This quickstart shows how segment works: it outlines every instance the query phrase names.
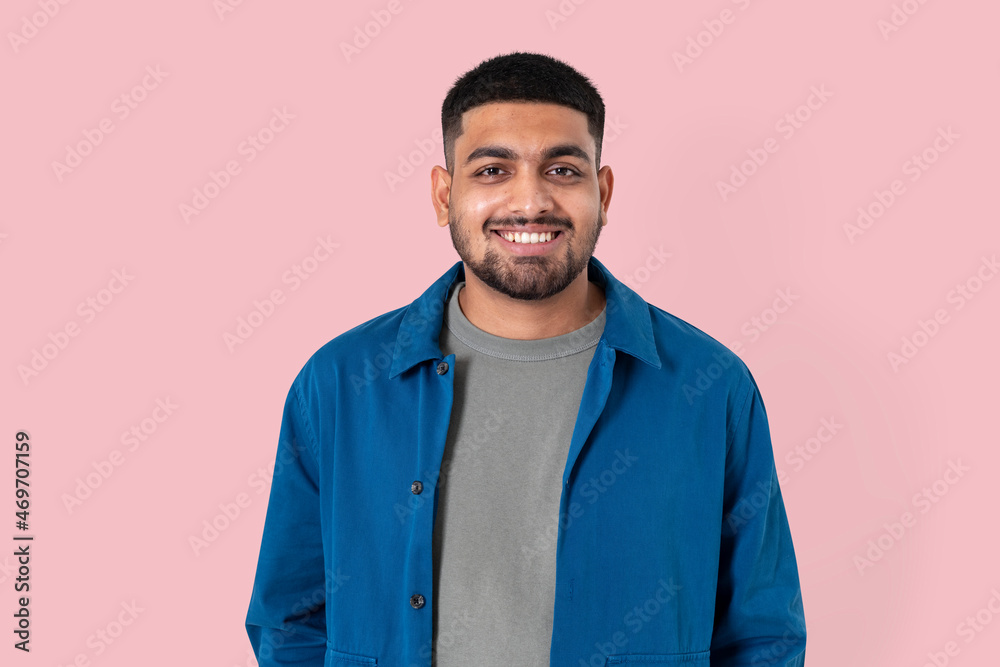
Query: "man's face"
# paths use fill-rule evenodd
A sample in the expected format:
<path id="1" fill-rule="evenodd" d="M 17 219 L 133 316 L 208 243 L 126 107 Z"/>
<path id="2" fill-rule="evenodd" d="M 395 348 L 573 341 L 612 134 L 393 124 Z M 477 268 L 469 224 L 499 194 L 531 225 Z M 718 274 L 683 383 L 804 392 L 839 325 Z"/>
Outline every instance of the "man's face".
<path id="1" fill-rule="evenodd" d="M 607 165 L 598 173 L 595 168 L 595 144 L 584 113 L 560 105 L 516 102 L 488 104 L 468 110 L 463 116 L 463 132 L 455 142 L 453 176 L 435 166 L 434 191 L 440 225 L 449 224 L 454 247 L 472 275 L 490 287 L 516 300 L 539 300 L 560 293 L 584 272 L 595 248 L 603 225 L 607 223 L 606 212 L 611 190 L 611 174 Z M 552 241 L 518 244 L 500 233 L 555 232 Z"/>

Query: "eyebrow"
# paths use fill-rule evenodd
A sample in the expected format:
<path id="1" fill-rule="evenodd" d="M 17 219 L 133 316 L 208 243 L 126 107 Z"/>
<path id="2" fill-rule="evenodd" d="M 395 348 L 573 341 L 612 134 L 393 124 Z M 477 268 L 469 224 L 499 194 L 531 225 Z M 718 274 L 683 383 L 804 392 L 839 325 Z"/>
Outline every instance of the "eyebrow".
<path id="1" fill-rule="evenodd" d="M 486 157 L 490 157 L 514 161 L 518 159 L 518 154 L 508 147 L 498 145 L 489 145 L 476 148 L 468 155 L 463 165 L 466 166 L 475 160 Z M 589 164 L 591 160 L 590 155 L 582 148 L 574 144 L 561 144 L 547 149 L 542 156 L 542 162 L 559 157 L 575 157 L 583 160 Z"/>

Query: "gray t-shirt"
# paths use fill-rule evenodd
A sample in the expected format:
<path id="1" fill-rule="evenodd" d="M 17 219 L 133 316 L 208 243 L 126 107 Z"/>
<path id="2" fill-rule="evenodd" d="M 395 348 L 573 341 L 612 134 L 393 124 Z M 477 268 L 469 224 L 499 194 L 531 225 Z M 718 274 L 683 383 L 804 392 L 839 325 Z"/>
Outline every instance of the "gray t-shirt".
<path id="1" fill-rule="evenodd" d="M 555 598 L 556 542 L 562 478 L 590 362 L 605 325 L 606 309 L 588 324 L 568 334 L 539 340 L 518 340 L 495 336 L 476 327 L 462 313 L 457 296 L 465 282 L 458 282 L 448 297 L 440 339 L 443 355 L 455 354 L 454 403 L 439 480 L 439 496 L 433 536 L 434 588 L 433 597 L 434 667 L 481 667 L 548 664 Z"/>

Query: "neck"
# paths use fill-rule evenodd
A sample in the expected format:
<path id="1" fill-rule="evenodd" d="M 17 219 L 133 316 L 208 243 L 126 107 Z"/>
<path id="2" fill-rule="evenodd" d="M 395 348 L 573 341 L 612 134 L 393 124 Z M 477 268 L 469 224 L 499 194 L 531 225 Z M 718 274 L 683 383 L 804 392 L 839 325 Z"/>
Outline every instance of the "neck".
<path id="1" fill-rule="evenodd" d="M 459 305 L 466 318 L 476 327 L 491 334 L 509 339 L 530 340 L 554 337 L 574 331 L 593 321 L 605 307 L 606 299 L 602 289 L 589 281 L 586 269 L 562 292 L 542 300 L 527 301 L 514 299 L 491 288 L 477 279 L 466 269 L 466 283 L 458 295 Z"/>

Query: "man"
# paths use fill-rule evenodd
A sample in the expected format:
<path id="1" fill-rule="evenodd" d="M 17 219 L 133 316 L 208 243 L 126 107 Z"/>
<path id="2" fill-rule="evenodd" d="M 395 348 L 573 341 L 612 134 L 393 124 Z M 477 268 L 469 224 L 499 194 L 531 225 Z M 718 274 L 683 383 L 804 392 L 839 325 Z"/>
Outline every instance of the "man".
<path id="1" fill-rule="evenodd" d="M 417 666 L 676 664 L 694 667 L 804 664 L 805 625 L 794 551 L 776 474 L 764 404 L 751 373 L 730 350 L 695 327 L 647 303 L 592 256 L 613 195 L 613 172 L 600 164 L 605 104 L 590 81 L 565 63 L 540 54 L 515 53 L 487 60 L 460 78 L 445 98 L 442 113 L 446 166 L 432 169 L 432 202 L 461 259 L 413 302 L 349 330 L 316 351 L 294 380 L 286 402 L 247 629 L 260 665 Z"/>

